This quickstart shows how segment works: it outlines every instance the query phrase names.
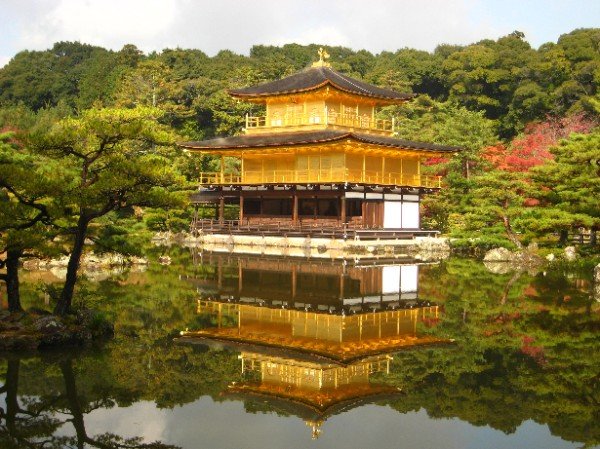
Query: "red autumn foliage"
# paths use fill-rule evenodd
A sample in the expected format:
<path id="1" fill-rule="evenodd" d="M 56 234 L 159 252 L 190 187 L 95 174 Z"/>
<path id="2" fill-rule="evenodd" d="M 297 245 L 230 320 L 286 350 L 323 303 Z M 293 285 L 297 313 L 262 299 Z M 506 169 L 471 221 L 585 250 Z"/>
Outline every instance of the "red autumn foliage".
<path id="1" fill-rule="evenodd" d="M 552 146 L 556 145 L 559 141 L 573 133 L 588 133 L 597 125 L 596 121 L 586 118 L 584 114 L 577 114 L 568 117 L 558 118 L 550 118 L 544 122 L 529 124 L 522 135 L 516 137 L 507 148 L 504 144 L 498 144 L 487 148 L 484 152 L 484 158 L 490 162 L 497 169 L 515 172 L 526 172 L 533 167 L 543 164 L 547 160 L 553 157 L 549 150 Z"/>
<path id="2" fill-rule="evenodd" d="M 442 164 L 446 164 L 449 160 L 448 158 L 444 157 L 431 157 L 433 158 L 426 159 L 423 163 L 424 165 L 431 166 Z"/>
<path id="3" fill-rule="evenodd" d="M 538 365 L 544 365 L 548 362 L 545 357 L 544 348 L 541 346 L 535 346 L 533 345 L 535 338 L 528 336 L 524 336 L 522 339 L 522 345 L 520 349 L 521 353 L 532 358 Z"/>

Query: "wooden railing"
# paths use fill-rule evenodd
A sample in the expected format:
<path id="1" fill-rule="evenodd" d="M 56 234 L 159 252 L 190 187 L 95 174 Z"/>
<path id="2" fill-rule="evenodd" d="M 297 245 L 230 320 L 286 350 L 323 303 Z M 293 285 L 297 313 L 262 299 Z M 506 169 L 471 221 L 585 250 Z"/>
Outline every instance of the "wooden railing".
<path id="1" fill-rule="evenodd" d="M 227 220 L 194 218 L 190 226 L 190 231 L 194 236 L 200 233 L 211 234 L 223 234 L 277 236 L 301 236 L 322 237 L 367 240 L 383 238 L 411 239 L 417 236 L 425 236 L 434 237 L 438 235 L 440 231 L 433 231 L 413 229 L 384 229 L 379 226 L 366 226 L 361 219 L 344 223 L 338 219 L 310 219 L 306 220 L 300 219 L 295 223 L 290 217 L 271 218 L 267 220 L 259 220 L 247 217 L 242 220 Z"/>
<path id="2" fill-rule="evenodd" d="M 339 168 L 328 168 L 330 169 L 298 170 L 273 170 L 245 171 L 241 174 L 235 174 L 215 172 L 200 172 L 200 185 L 207 185 L 265 184 L 308 183 L 363 183 L 384 185 L 441 188 L 441 176 L 414 174 L 406 174 L 398 172 L 384 172 L 355 169 Z"/>
<path id="3" fill-rule="evenodd" d="M 316 114 L 285 114 L 281 116 L 246 116 L 246 129 L 272 128 L 323 125 L 328 125 L 370 130 L 391 133 L 394 131 L 394 120 L 377 119 L 364 115 L 346 114 L 342 114 L 326 109 Z"/>

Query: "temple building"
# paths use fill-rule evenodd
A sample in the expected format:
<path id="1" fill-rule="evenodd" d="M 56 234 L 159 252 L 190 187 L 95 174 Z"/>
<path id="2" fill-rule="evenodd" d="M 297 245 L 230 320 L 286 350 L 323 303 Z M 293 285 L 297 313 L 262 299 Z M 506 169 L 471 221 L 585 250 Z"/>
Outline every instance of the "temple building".
<path id="1" fill-rule="evenodd" d="M 326 60 L 327 54 L 320 50 L 320 60 L 307 69 L 283 79 L 229 92 L 235 98 L 264 106 L 264 116 L 246 116 L 243 135 L 195 142 L 184 142 L 179 145 L 195 154 L 216 156 L 221 159 L 220 172 L 200 172 L 200 190 L 191 197 L 196 205 L 213 205 L 216 212 L 215 221 L 231 228 L 232 224 L 249 229 L 272 225 L 293 229 L 302 227 L 418 231 L 420 227 L 419 203 L 422 195 L 441 188 L 441 177 L 422 174 L 421 165 L 427 158 L 453 155 L 459 148 L 405 140 L 395 138 L 395 121 L 377 118 L 378 109 L 385 106 L 403 104 L 415 96 L 374 86 L 334 71 Z M 230 221 L 225 219 L 225 204 L 239 205 L 239 215 Z M 199 228 L 205 224 L 197 217 L 193 225 Z M 235 163 L 225 163 L 225 158 L 235 158 Z M 227 171 L 226 166 L 235 168 Z"/>

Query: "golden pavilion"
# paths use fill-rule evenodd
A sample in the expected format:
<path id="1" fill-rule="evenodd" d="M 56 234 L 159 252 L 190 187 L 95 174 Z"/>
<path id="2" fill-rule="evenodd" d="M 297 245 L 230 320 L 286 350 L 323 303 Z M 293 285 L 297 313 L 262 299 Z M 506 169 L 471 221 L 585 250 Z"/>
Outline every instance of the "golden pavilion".
<path id="1" fill-rule="evenodd" d="M 414 98 L 414 94 L 404 94 L 365 83 L 334 70 L 326 60 L 328 55 L 321 49 L 320 60 L 307 69 L 280 80 L 246 88 L 230 90 L 231 95 L 240 100 L 265 106 L 264 116 L 246 116 L 243 135 L 193 142 L 183 142 L 180 146 L 195 154 L 216 156 L 221 159 L 220 172 L 200 172 L 200 190 L 192 196 L 192 202 L 198 205 L 212 204 L 217 212 L 215 221 L 231 229 L 232 225 L 250 230 L 273 225 L 290 230 L 306 228 L 393 230 L 417 233 L 420 229 L 419 203 L 422 195 L 441 188 L 441 177 L 422 174 L 420 166 L 427 158 L 453 155 L 459 148 L 399 139 L 395 137 L 395 120 L 378 119 L 378 109 L 385 106 L 401 104 Z M 239 205 L 239 215 L 233 220 L 225 220 L 225 204 Z M 202 220 L 195 217 L 193 226 L 202 227 Z M 225 158 L 235 158 L 235 164 L 225 164 Z M 237 167 L 227 171 L 226 166 Z"/>

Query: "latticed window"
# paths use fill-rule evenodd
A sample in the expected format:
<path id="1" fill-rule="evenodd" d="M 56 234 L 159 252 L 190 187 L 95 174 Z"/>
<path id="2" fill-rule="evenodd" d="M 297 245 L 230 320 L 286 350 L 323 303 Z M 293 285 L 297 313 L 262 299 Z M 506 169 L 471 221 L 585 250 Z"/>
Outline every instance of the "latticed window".
<path id="1" fill-rule="evenodd" d="M 318 108 L 315 107 L 311 109 L 311 110 L 309 118 L 309 123 L 314 124 L 322 123 L 321 122 L 321 118 L 319 113 Z"/>
<path id="2" fill-rule="evenodd" d="M 271 116 L 271 126 L 282 126 L 282 116 L 280 111 L 277 110 L 273 112 L 273 113 Z"/>

